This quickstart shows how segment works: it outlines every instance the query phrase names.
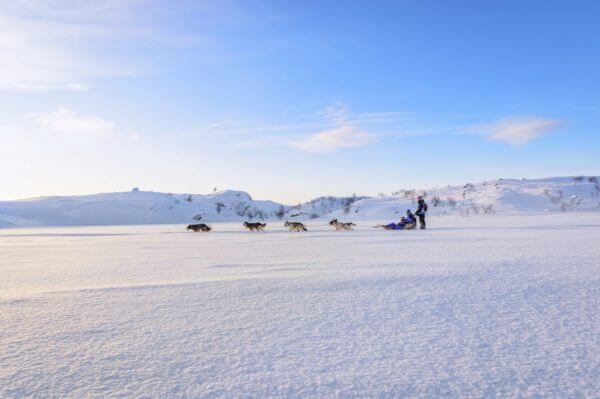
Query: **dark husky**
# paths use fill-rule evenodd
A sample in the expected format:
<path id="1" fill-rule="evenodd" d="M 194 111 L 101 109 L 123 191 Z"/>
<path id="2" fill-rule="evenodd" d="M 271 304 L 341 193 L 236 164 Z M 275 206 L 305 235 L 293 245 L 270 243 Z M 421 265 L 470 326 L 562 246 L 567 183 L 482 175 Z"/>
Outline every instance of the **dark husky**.
<path id="1" fill-rule="evenodd" d="M 192 230 L 195 232 L 204 231 L 202 232 L 207 232 L 211 231 L 212 228 L 209 226 L 203 223 L 199 224 L 191 224 L 187 226 L 187 230 Z"/>
<path id="2" fill-rule="evenodd" d="M 298 222 L 292 222 L 286 221 L 284 224 L 284 226 L 289 228 L 290 231 L 298 231 L 296 232 L 303 231 L 307 231 L 306 227 L 302 223 Z"/>
<path id="3" fill-rule="evenodd" d="M 244 222 L 243 225 L 245 228 L 251 231 L 264 231 L 264 227 L 266 227 L 266 223 L 258 223 L 260 222 L 254 223 Z"/>
<path id="4" fill-rule="evenodd" d="M 354 226 L 356 226 L 357 225 L 351 222 L 343 223 L 345 222 L 338 222 L 338 219 L 334 219 L 329 222 L 329 225 L 334 227 L 337 231 L 346 230 L 352 230 Z"/>

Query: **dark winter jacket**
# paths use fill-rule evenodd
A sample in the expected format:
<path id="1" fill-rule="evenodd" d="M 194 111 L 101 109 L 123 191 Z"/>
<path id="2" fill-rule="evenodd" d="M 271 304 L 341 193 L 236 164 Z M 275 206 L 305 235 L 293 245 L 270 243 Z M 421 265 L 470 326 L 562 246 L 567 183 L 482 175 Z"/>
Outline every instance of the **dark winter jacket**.
<path id="1" fill-rule="evenodd" d="M 418 215 L 424 216 L 427 211 L 428 208 L 427 205 L 423 199 L 420 199 L 418 202 L 418 208 L 416 212 L 414 212 Z"/>

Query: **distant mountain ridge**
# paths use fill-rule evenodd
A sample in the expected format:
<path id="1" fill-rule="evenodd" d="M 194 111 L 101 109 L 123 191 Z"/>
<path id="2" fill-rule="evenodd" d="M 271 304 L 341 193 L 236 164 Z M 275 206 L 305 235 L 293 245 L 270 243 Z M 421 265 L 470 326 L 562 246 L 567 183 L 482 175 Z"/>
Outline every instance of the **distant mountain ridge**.
<path id="1" fill-rule="evenodd" d="M 148 224 L 237 221 L 248 220 L 316 219 L 321 218 L 388 219 L 404 213 L 406 209 L 414 209 L 417 195 L 426 195 L 430 214 L 439 215 L 458 213 L 464 215 L 510 212 L 565 211 L 600 211 L 600 176 L 576 176 L 539 179 L 501 179 L 426 190 L 398 190 L 388 195 L 382 194 L 376 197 L 353 196 L 349 197 L 321 197 L 305 203 L 291 206 L 271 201 L 254 200 L 247 192 L 229 190 L 207 194 L 176 194 L 134 190 L 127 192 L 74 196 L 56 196 L 14 201 L 0 201 L 0 227 Z"/>

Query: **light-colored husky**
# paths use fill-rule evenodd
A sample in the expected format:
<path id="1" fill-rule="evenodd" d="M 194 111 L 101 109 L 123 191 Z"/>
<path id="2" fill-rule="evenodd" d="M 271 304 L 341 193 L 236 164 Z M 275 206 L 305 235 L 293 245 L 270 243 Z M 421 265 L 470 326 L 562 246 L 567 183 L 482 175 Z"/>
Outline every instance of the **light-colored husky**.
<path id="1" fill-rule="evenodd" d="M 337 231 L 348 230 L 352 230 L 355 225 L 356 227 L 356 224 L 349 222 L 343 223 L 345 222 L 338 222 L 338 219 L 334 219 L 329 222 L 329 225 L 334 227 Z"/>
<path id="2" fill-rule="evenodd" d="M 292 222 L 286 221 L 284 224 L 284 226 L 289 228 L 290 231 L 297 231 L 295 232 L 303 231 L 307 231 L 306 227 L 302 223 L 298 222 Z"/>

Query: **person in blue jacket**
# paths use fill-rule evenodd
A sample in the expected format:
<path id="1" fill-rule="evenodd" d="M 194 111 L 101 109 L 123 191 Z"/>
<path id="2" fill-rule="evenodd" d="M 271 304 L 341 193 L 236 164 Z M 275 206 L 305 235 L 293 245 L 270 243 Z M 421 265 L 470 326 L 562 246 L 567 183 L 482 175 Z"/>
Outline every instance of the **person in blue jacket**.
<path id="1" fill-rule="evenodd" d="M 405 230 L 414 229 L 416 225 L 416 218 L 413 213 L 409 210 L 407 210 L 407 216 L 401 218 L 400 222 L 396 223 L 390 223 L 386 225 L 379 225 L 375 227 L 382 227 L 387 230 Z"/>
<path id="2" fill-rule="evenodd" d="M 410 210 L 411 209 L 407 209 L 406 214 L 407 212 L 406 220 L 408 224 L 411 224 L 416 225 L 417 220 L 415 216 Z"/>
<path id="3" fill-rule="evenodd" d="M 403 216 L 400 221 L 401 222 L 395 223 L 390 223 L 386 225 L 382 225 L 380 226 L 387 230 L 403 230 L 406 224 L 405 218 Z"/>

